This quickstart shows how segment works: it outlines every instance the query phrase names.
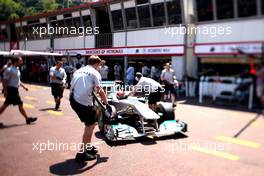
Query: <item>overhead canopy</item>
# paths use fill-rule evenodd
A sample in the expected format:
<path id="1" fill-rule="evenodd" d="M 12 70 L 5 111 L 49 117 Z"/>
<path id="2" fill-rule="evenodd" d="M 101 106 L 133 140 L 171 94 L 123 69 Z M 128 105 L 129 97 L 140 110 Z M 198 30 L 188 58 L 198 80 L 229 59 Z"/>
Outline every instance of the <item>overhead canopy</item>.
<path id="1" fill-rule="evenodd" d="M 63 55 L 59 53 L 43 52 L 34 51 L 22 50 L 11 50 L 10 52 L 4 51 L 0 51 L 0 55 L 5 56 L 61 56 Z"/>

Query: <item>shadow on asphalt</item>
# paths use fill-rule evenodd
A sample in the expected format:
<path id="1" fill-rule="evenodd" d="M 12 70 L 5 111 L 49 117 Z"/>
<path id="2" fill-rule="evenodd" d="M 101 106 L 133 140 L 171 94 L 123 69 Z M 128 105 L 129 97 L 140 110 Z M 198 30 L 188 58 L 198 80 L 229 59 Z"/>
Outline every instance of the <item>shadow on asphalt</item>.
<path id="1" fill-rule="evenodd" d="M 26 126 L 26 123 L 21 124 L 17 124 L 5 125 L 2 123 L 0 123 L 0 129 L 6 129 L 16 127 L 22 126 Z"/>
<path id="2" fill-rule="evenodd" d="M 238 137 L 250 126 L 258 119 L 262 117 L 263 119 L 264 117 L 263 113 L 259 113 L 255 116 L 257 117 L 255 117 L 251 120 L 243 127 L 232 137 L 236 138 Z"/>
<path id="3" fill-rule="evenodd" d="M 57 111 L 63 111 L 60 109 L 56 110 L 53 108 L 42 108 L 44 109 L 39 109 L 39 111 L 50 111 L 48 110 Z"/>
<path id="4" fill-rule="evenodd" d="M 57 175 L 69 175 L 80 174 L 91 169 L 97 165 L 98 164 L 102 163 L 107 162 L 109 158 L 107 157 L 102 157 L 99 155 L 97 155 L 97 160 L 93 161 L 85 162 L 77 162 L 73 159 L 70 159 L 60 163 L 55 164 L 50 166 L 50 173 Z M 91 162 L 91 165 L 88 164 Z"/>
<path id="5" fill-rule="evenodd" d="M 185 138 L 189 137 L 187 135 L 182 133 L 178 133 L 174 135 L 160 137 L 150 138 L 146 137 L 142 137 L 134 139 L 127 140 L 111 141 L 107 140 L 100 132 L 96 132 L 95 135 L 96 138 L 104 140 L 107 145 L 111 147 L 116 146 L 122 146 L 131 144 L 140 143 L 143 145 L 153 145 L 157 144 L 157 141 L 168 140 L 175 140 Z"/>

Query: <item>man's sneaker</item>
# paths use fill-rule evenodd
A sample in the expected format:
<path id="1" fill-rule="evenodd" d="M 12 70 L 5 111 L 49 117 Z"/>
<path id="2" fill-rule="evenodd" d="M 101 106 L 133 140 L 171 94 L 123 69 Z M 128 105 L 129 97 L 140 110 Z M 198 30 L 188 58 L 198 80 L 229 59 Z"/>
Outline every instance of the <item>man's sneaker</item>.
<path id="1" fill-rule="evenodd" d="M 38 119 L 36 118 L 30 117 L 26 119 L 26 122 L 28 125 L 31 124 L 31 123 L 36 121 Z"/>
<path id="2" fill-rule="evenodd" d="M 96 159 L 96 155 L 89 154 L 86 152 L 84 152 L 82 153 L 79 152 L 76 154 L 75 161 L 80 162 L 88 161 L 95 160 Z"/>
<path id="3" fill-rule="evenodd" d="M 98 153 L 98 149 L 94 146 L 92 146 L 91 149 L 89 149 L 85 150 L 85 152 L 92 155 L 96 155 Z"/>

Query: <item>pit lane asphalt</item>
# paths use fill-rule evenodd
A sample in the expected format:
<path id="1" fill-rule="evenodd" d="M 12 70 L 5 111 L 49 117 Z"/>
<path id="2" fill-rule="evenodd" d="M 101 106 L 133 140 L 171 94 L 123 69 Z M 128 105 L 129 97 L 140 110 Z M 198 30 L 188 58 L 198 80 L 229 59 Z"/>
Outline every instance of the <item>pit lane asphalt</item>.
<path id="1" fill-rule="evenodd" d="M 167 175 L 165 176 L 174 175 L 194 175 L 198 176 L 203 175 L 262 176 L 264 172 L 264 137 L 263 133 L 264 127 L 264 120 L 263 116 L 259 116 L 255 113 L 196 105 L 192 105 L 184 101 L 179 102 L 176 111 L 176 117 L 189 124 L 189 131 L 186 136 L 180 135 L 159 140 L 149 139 L 134 142 L 120 143 L 116 146 L 110 146 L 106 144 L 98 132 L 97 127 L 93 139 L 94 143 L 99 149 L 99 154 L 96 160 L 81 164 L 75 163 L 74 159 L 76 152 L 76 145 L 81 141 L 83 129 L 83 125 L 72 110 L 68 100 L 69 91 L 65 90 L 62 104 L 61 111 L 53 111 L 53 101 L 49 87 L 42 86 L 28 85 L 30 89 L 28 93 L 20 88 L 21 96 L 25 104 L 25 108 L 29 115 L 38 117 L 38 121 L 33 125 L 26 125 L 22 115 L 19 114 L 17 107 L 10 106 L 1 116 L 0 120 L 3 124 L 0 128 L 0 173 L 2 176 L 17 175 L 72 175 L 76 174 L 85 175 L 123 176 L 138 175 Z M 40 146 L 44 147 L 44 145 L 54 146 L 52 151 L 45 150 L 40 151 Z M 236 138 L 233 137 L 250 122 L 250 125 Z M 0 100 L 2 104 L 4 100 L 2 95 Z M 66 146 L 58 147 L 63 144 Z"/>

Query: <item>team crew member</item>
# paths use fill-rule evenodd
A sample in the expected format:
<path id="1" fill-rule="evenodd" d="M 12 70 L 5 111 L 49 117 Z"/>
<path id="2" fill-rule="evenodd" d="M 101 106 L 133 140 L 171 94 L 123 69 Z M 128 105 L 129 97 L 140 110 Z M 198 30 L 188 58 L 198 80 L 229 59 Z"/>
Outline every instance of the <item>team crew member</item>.
<path id="1" fill-rule="evenodd" d="M 134 67 L 130 65 L 127 70 L 126 72 L 126 76 L 125 85 L 129 85 L 129 86 L 133 85 L 134 79 L 135 79 L 134 75 L 135 69 Z"/>
<path id="2" fill-rule="evenodd" d="M 57 61 L 55 66 L 50 69 L 50 79 L 52 95 L 54 96 L 55 104 L 55 110 L 58 110 L 60 106 L 61 100 L 62 96 L 63 98 L 64 86 L 66 82 L 67 76 L 67 75 L 65 71 L 62 67 L 63 64 L 62 61 Z"/>
<path id="3" fill-rule="evenodd" d="M 23 87 L 27 92 L 28 90 L 20 81 L 20 72 L 18 68 L 18 67 L 22 65 L 23 61 L 21 57 L 17 58 L 13 58 L 12 61 L 12 65 L 5 70 L 3 74 L 4 92 L 6 99 L 4 103 L 0 108 L 0 114 L 2 114 L 7 107 L 11 104 L 16 105 L 18 105 L 20 113 L 24 116 L 25 119 L 27 124 L 31 124 L 33 122 L 37 120 L 37 118 L 29 117 L 28 116 L 23 107 L 23 103 L 19 95 L 19 91 L 18 90 L 19 86 Z"/>
<path id="4" fill-rule="evenodd" d="M 108 79 L 109 68 L 106 64 L 105 66 L 106 61 L 104 60 L 101 61 L 101 66 L 99 72 L 101 75 L 103 81 L 107 81 Z"/>
<path id="5" fill-rule="evenodd" d="M 92 160 L 96 158 L 97 149 L 91 145 L 91 141 L 93 133 L 94 128 L 96 123 L 96 113 L 94 108 L 93 99 L 92 93 L 94 89 L 98 92 L 104 104 L 109 108 L 107 98 L 105 93 L 101 86 L 101 77 L 98 71 L 100 69 L 101 59 L 97 56 L 91 56 L 88 61 L 88 65 L 78 70 L 74 73 L 73 78 L 71 84 L 71 88 L 70 103 L 72 108 L 77 114 L 80 119 L 85 125 L 83 137 L 83 143 L 84 145 L 83 152 L 76 155 L 76 159 L 78 160 L 78 156 L 81 156 L 85 160 Z"/>
<path id="6" fill-rule="evenodd" d="M 170 93 L 172 98 L 171 97 L 174 108 L 176 105 L 176 87 L 178 87 L 178 82 L 177 82 L 174 70 L 171 68 L 170 63 L 166 63 L 165 65 L 165 69 L 162 71 L 161 76 L 161 81 L 163 81 L 165 86 L 165 95 L 164 99 L 167 99 L 168 94 Z"/>
<path id="7" fill-rule="evenodd" d="M 121 66 L 118 61 L 114 67 L 114 70 L 115 80 L 121 80 L 122 67 Z"/>
<path id="8" fill-rule="evenodd" d="M 154 80 L 150 78 L 144 77 L 141 73 L 137 72 L 136 75 L 136 79 L 138 82 L 135 86 L 132 92 L 128 94 L 130 95 L 134 94 L 140 90 L 143 90 L 144 92 L 149 94 L 148 99 L 148 104 L 151 109 L 155 111 L 157 107 L 157 102 L 159 102 L 160 101 L 162 96 L 162 92 L 164 92 L 164 89 L 163 89 L 161 84 Z"/>

